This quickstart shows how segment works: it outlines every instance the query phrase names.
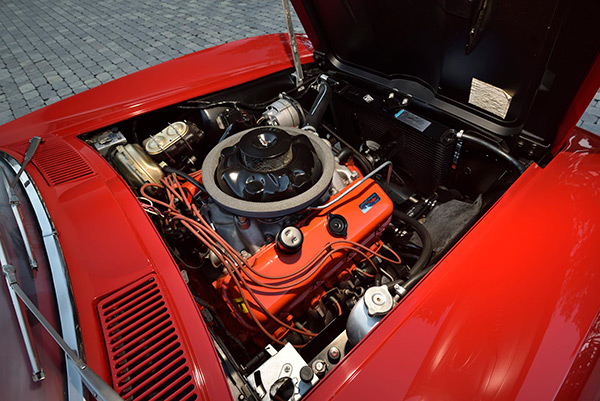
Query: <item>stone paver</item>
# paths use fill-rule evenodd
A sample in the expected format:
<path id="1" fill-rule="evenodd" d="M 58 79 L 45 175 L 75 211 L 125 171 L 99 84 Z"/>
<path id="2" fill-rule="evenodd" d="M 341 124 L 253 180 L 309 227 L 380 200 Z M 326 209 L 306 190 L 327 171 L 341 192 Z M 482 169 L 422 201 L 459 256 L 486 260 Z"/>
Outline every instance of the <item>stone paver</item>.
<path id="1" fill-rule="evenodd" d="M 286 30 L 280 0 L 150 0 L 127 2 L 119 0 L 61 0 L 45 1 L 23 0 L 2 0 L 0 8 L 0 125 L 73 94 L 156 64 L 199 50 L 242 38 Z M 600 91 L 581 118 L 578 125 L 600 135 Z M 294 14 L 294 22 L 297 32 L 303 29 Z"/>
<path id="2" fill-rule="evenodd" d="M 49 1 L 17 0 L 2 0 L 0 7 L 0 125 L 73 94 L 165 61 L 193 52 L 227 42 L 257 35 L 287 31 L 280 0 L 151 0 L 127 2 L 119 0 L 57 0 Z M 294 13 L 294 26 L 298 32 L 304 31 Z"/>

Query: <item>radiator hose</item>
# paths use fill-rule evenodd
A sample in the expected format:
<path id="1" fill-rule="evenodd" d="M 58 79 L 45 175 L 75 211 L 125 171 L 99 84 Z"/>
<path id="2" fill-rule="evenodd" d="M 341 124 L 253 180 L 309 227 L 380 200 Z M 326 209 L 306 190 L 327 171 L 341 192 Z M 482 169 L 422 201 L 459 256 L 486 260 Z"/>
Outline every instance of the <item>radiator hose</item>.
<path id="1" fill-rule="evenodd" d="M 422 250 L 420 256 L 413 266 L 410 273 L 410 277 L 416 277 L 430 262 L 433 252 L 433 244 L 430 233 L 427 230 L 419 221 L 398 210 L 393 210 L 393 217 L 407 224 L 412 228 L 413 228 L 419 237 L 422 243 Z M 391 287 L 402 280 L 397 280 L 387 285 Z"/>
<path id="2" fill-rule="evenodd" d="M 500 157 L 507 161 L 516 168 L 520 175 L 525 171 L 524 166 L 515 158 L 495 145 L 476 136 L 474 136 L 461 130 L 455 134 L 455 138 L 480 145 Z"/>

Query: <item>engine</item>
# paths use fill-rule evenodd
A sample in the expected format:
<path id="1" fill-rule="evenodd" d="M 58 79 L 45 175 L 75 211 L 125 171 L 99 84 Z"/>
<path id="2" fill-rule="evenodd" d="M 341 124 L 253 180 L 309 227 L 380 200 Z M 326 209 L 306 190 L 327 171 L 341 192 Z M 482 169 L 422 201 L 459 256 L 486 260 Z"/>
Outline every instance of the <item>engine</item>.
<path id="1" fill-rule="evenodd" d="M 377 97 L 376 92 L 316 74 L 303 90 L 295 88 L 261 104 L 249 104 L 244 100 L 222 100 L 228 96 L 243 97 L 269 90 L 269 82 L 257 89 L 244 89 L 191 100 L 82 137 L 113 165 L 137 195 L 141 206 L 148 213 L 178 264 L 212 334 L 228 371 L 236 371 L 237 394 L 272 399 L 298 399 L 340 361 L 429 270 L 433 254 L 440 258 L 483 212 L 482 182 L 499 183 L 507 171 L 506 165 L 490 178 L 489 155 L 470 152 L 480 167 L 469 171 L 487 171 L 485 180 L 464 179 L 458 172 L 464 169 L 461 153 L 473 149 L 465 141 L 470 135 L 432 120 L 413 128 L 411 122 L 425 120 L 407 109 L 408 99 L 396 100 L 393 94 Z M 289 370 L 284 378 L 279 375 L 283 368 Z"/>
<path id="2" fill-rule="evenodd" d="M 393 207 L 392 202 L 378 184 L 369 179 L 363 179 L 358 169 L 340 165 L 335 160 L 329 144 L 314 134 L 295 128 L 266 127 L 250 129 L 235 135 L 220 143 L 207 156 L 203 164 L 203 182 L 212 200 L 207 206 L 212 215 L 218 214 L 220 218 L 215 225 L 217 232 L 239 252 L 247 256 L 253 254 L 247 260 L 251 267 L 243 274 L 248 286 L 240 288 L 231 274 L 218 281 L 217 287 L 233 309 L 238 319 L 248 325 L 252 324 L 251 314 L 263 324 L 268 325 L 271 315 L 292 321 L 291 313 L 298 308 L 306 310 L 319 301 L 323 294 L 317 289 L 325 283 L 330 287 L 347 278 L 354 265 L 347 252 L 335 251 L 343 246 L 350 248 L 357 244 L 367 249 L 376 242 L 379 236 L 390 221 Z M 337 189 L 331 185 L 335 176 L 345 187 L 360 181 L 358 186 L 341 199 L 344 188 Z M 328 207 L 312 209 L 310 205 L 321 205 L 331 199 Z M 221 224 L 225 219 L 231 224 Z M 343 176 L 340 171 L 349 172 Z"/>

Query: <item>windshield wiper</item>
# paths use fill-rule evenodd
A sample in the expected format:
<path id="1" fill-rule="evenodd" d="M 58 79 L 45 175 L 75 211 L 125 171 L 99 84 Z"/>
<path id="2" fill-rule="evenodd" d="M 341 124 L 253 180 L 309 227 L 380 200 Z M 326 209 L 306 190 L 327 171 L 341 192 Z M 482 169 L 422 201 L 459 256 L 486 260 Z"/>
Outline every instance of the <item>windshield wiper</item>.
<path id="1" fill-rule="evenodd" d="M 78 372 L 83 382 L 95 399 L 102 401 L 124 401 L 112 387 L 101 378 L 80 359 L 75 351 L 71 349 L 61 336 L 48 321 L 25 293 L 18 283 L 15 272 L 15 267 L 8 262 L 3 244 L 0 241 L 0 262 L 2 265 L 2 271 L 5 276 L 9 291 L 18 320 L 33 369 L 33 380 L 38 381 L 44 379 L 44 374 L 38 360 L 28 328 L 26 318 L 19 304 L 19 299 L 28 308 L 31 313 L 65 353 L 70 360 L 76 365 Z"/>
<path id="2" fill-rule="evenodd" d="M 18 181 L 20 177 L 25 170 L 26 167 L 32 159 L 39 145 L 42 141 L 42 137 L 35 136 L 30 139 L 29 143 L 30 143 L 26 151 L 23 162 L 19 170 L 16 175 L 10 183 L 10 188 L 13 189 Z"/>
<path id="3" fill-rule="evenodd" d="M 9 178 L 6 171 L 1 167 L 5 190 L 8 196 L 9 202 L 27 253 L 29 264 L 32 269 L 37 269 L 38 265 L 33 255 L 28 235 L 23 222 L 21 213 L 19 209 L 20 203 L 19 199 L 14 190 L 15 186 L 26 167 L 32 159 L 38 147 L 42 140 L 40 137 L 35 136 L 30 140 L 30 144 L 26 151 L 22 165 L 12 181 Z"/>

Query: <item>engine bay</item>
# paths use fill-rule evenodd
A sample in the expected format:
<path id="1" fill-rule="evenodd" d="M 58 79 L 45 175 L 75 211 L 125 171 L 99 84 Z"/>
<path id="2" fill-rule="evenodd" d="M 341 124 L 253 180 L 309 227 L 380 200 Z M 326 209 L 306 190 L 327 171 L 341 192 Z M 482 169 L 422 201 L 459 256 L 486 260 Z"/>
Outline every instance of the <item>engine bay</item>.
<path id="1" fill-rule="evenodd" d="M 419 282 L 519 176 L 538 154 L 528 153 L 517 138 L 497 136 L 400 93 L 343 74 L 310 67 L 303 85 L 296 87 L 292 73 L 285 71 L 236 87 L 157 110 L 81 136 L 109 162 L 131 188 L 174 257 L 212 335 L 234 395 L 252 399 L 299 400 L 349 353 Z"/>

